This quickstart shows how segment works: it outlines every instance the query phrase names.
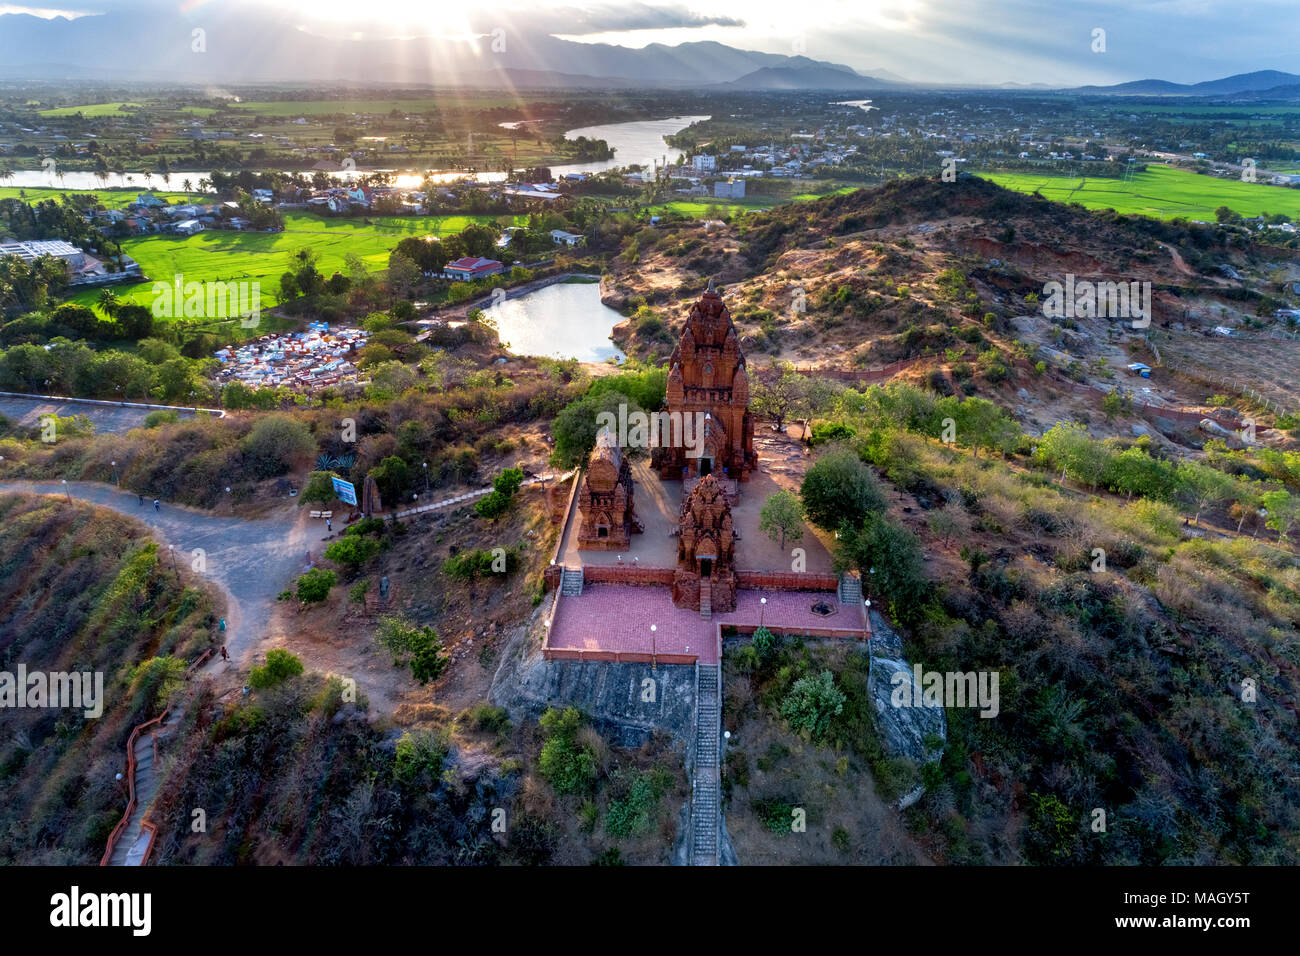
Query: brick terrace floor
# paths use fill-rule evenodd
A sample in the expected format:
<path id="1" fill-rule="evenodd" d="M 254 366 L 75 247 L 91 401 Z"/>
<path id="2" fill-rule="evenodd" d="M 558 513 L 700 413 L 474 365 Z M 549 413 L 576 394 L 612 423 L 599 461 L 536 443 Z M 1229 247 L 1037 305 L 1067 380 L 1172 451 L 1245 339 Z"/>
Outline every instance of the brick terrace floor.
<path id="1" fill-rule="evenodd" d="M 595 584 L 586 586 L 581 596 L 561 596 L 556 617 L 552 623 L 549 644 L 553 648 L 628 652 L 632 653 L 695 654 L 704 666 L 718 663 L 716 640 L 717 625 L 756 625 L 760 623 L 796 631 L 803 628 L 863 629 L 861 609 L 839 604 L 834 592 L 738 590 L 736 612 L 714 615 L 712 621 L 704 621 L 697 612 L 674 607 L 669 588 Z M 830 604 L 835 612 L 826 617 L 811 612 L 811 606 L 819 600 Z M 764 596 L 768 599 L 765 607 L 759 602 Z"/>

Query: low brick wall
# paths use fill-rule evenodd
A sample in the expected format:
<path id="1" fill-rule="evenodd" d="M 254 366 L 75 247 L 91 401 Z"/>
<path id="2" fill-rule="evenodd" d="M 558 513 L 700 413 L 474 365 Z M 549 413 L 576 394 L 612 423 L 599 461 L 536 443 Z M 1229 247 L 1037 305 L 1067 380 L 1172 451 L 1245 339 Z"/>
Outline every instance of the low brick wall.
<path id="1" fill-rule="evenodd" d="M 769 630 L 776 634 L 804 635 L 812 637 L 819 637 L 864 640 L 868 637 L 864 628 L 817 628 L 800 626 L 794 627 L 785 627 L 778 625 L 764 625 Z M 729 630 L 733 630 L 739 634 L 752 634 L 757 630 L 759 625 L 724 625 Z"/>
<path id="2" fill-rule="evenodd" d="M 583 565 L 583 584 L 618 584 L 647 587 L 654 586 L 671 586 L 673 582 L 674 568 L 645 568 L 627 565 Z"/>
<path id="3" fill-rule="evenodd" d="M 788 572 L 774 572 L 754 570 L 736 570 L 737 586 L 744 589 L 828 591 L 838 591 L 838 578 L 832 574 Z"/>
<path id="4" fill-rule="evenodd" d="M 543 658 L 549 660 L 590 661 L 598 661 L 619 663 L 670 664 L 690 665 L 697 662 L 699 655 L 671 654 L 658 654 L 653 656 L 648 653 L 569 649 L 553 649 L 546 646 L 543 650 Z"/>

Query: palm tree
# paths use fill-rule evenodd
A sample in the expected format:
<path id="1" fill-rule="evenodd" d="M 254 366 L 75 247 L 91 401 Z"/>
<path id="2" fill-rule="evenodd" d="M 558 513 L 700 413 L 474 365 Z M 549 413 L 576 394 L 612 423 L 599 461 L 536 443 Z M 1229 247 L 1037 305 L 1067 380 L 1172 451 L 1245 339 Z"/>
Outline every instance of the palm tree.
<path id="1" fill-rule="evenodd" d="M 105 288 L 98 294 L 97 303 L 101 310 L 108 316 L 113 317 L 116 313 L 120 304 L 120 300 L 116 293 L 111 289 Z"/>
<path id="2" fill-rule="evenodd" d="M 185 178 L 182 183 L 182 190 L 188 193 L 193 192 L 193 186 L 192 182 L 189 178 Z"/>
<path id="3" fill-rule="evenodd" d="M 8 181 L 13 179 L 14 173 L 8 163 L 0 164 L 0 181 Z"/>

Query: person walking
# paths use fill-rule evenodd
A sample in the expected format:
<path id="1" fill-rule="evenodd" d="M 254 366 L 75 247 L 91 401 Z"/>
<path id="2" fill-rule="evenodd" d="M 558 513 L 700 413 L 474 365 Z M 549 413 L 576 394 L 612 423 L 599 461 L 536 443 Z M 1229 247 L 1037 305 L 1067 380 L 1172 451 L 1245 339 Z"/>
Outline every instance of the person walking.
<path id="1" fill-rule="evenodd" d="M 226 647 L 222 645 L 220 650 L 223 661 L 228 661 L 228 655 Z"/>
<path id="2" fill-rule="evenodd" d="M 153 504 L 156 512 L 160 511 L 160 504 L 159 499 L 154 499 Z"/>
<path id="3" fill-rule="evenodd" d="M 138 505 L 143 507 L 144 501 L 142 494 L 138 494 Z"/>
<path id="4" fill-rule="evenodd" d="M 327 533 L 332 533 L 332 519 L 327 518 Z"/>

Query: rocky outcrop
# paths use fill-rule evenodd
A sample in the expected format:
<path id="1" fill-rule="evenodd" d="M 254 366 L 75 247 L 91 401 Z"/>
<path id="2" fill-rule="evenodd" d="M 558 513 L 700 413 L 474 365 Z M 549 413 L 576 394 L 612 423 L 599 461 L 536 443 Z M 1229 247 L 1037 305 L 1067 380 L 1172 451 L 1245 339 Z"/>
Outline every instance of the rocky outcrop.
<path id="1" fill-rule="evenodd" d="M 936 760 L 942 755 L 943 747 L 933 748 L 927 746 L 926 739 L 934 736 L 946 742 L 946 715 L 943 707 L 907 706 L 894 706 L 894 691 L 905 682 L 911 690 L 905 699 L 919 701 L 921 697 L 920 688 L 916 687 L 912 665 L 903 656 L 902 641 L 898 634 L 876 610 L 871 610 L 873 660 L 871 690 L 876 716 L 876 723 L 884 748 L 892 754 L 909 759 L 920 765 Z M 904 806 L 920 796 L 909 794 L 904 799 Z"/>

